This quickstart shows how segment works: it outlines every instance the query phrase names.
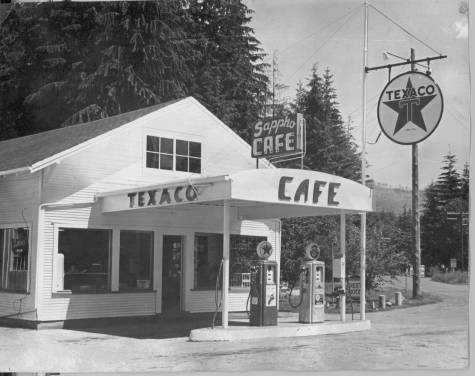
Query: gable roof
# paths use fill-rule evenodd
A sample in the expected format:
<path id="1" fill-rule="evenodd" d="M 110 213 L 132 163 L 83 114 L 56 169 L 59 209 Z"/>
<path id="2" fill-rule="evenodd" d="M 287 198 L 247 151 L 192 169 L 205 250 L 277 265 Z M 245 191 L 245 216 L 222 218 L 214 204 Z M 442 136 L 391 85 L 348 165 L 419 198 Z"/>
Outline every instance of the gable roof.
<path id="1" fill-rule="evenodd" d="M 0 174 L 24 170 L 31 169 L 34 164 L 53 156 L 124 125 L 139 118 L 177 102 L 183 99 L 178 99 L 152 106 L 94 121 L 52 130 L 31 135 L 2 141 L 0 141 Z"/>

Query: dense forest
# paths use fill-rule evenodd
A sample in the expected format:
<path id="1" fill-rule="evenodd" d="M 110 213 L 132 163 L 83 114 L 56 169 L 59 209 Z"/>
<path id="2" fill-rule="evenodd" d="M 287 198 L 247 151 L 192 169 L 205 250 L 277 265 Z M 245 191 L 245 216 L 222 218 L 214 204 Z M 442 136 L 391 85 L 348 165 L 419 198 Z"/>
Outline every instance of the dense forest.
<path id="1" fill-rule="evenodd" d="M 109 116 L 191 95 L 197 99 L 245 140 L 250 141 L 250 127 L 259 117 L 268 112 L 272 92 L 264 52 L 249 25 L 253 12 L 241 0 L 158 0 L 138 2 L 73 2 L 30 4 L 16 4 L 2 24 L 0 31 L 0 140 L 34 133 Z M 301 83 L 292 101 L 274 103 L 275 113 L 301 112 L 307 121 L 307 151 L 303 168 L 325 172 L 358 181 L 361 173 L 360 154 L 349 129 L 342 119 L 330 68 L 321 70 L 315 64 L 306 83 Z M 460 175 L 454 168 L 455 156 L 449 154 L 444 161 L 440 178 L 426 189 L 422 219 L 422 262 L 429 266 L 449 262 L 448 258 L 463 253 L 462 243 L 466 237 L 463 226 L 449 220 L 449 213 L 467 211 L 468 193 L 468 165 Z M 375 287 L 381 275 L 402 273 L 412 261 L 410 239 L 411 211 L 402 204 L 398 209 L 368 214 L 367 243 L 367 287 Z M 330 269 L 326 274 L 331 276 L 331 254 L 338 254 L 339 217 L 310 217 L 283 220 L 282 237 L 282 278 L 290 282 L 295 280 L 306 242 L 317 241 L 322 249 L 322 257 Z M 347 216 L 347 272 L 356 275 L 359 270 L 359 216 Z M 296 167 L 295 161 L 276 165 L 280 167 Z M 458 267 L 467 267 L 467 252 Z"/>

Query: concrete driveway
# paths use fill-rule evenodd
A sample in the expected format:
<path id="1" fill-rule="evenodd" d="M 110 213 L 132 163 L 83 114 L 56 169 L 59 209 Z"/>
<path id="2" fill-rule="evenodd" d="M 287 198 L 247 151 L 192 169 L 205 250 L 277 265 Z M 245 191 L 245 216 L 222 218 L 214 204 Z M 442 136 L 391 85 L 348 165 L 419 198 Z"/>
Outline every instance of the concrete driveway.
<path id="1" fill-rule="evenodd" d="M 199 343 L 189 342 L 187 337 L 156 339 L 118 336 L 101 330 L 87 331 L 56 329 L 35 331 L 26 329 L 0 328 L 0 371 L 73 372 L 90 371 L 113 372 L 194 371 L 313 370 L 357 370 L 442 369 L 465 368 L 468 363 L 468 285 L 447 285 L 422 279 L 422 290 L 439 295 L 444 301 L 435 304 L 366 314 L 372 323 L 372 329 L 364 332 L 308 337 L 229 342 Z M 404 281 L 400 281 L 401 287 L 404 288 Z"/>

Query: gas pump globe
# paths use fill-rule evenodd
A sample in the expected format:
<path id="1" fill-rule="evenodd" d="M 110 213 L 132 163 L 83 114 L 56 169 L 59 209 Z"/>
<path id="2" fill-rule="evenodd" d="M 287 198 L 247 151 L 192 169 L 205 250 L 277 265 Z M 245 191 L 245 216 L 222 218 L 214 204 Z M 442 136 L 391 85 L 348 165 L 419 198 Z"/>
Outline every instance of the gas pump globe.
<path id="1" fill-rule="evenodd" d="M 299 307 L 299 322 L 306 323 L 310 323 L 323 322 L 325 318 L 324 310 L 325 302 L 325 266 L 324 262 L 315 260 L 320 256 L 320 249 L 316 243 L 310 243 L 305 249 L 306 259 L 305 263 L 302 267 L 301 280 L 301 292 L 302 296 L 301 303 Z"/>
<path id="2" fill-rule="evenodd" d="M 271 255 L 273 251 L 272 246 L 268 241 L 263 241 L 258 244 L 256 251 L 260 259 L 251 269 L 250 302 L 250 311 L 249 315 L 250 321 L 250 325 L 255 326 L 260 326 L 277 325 L 277 301 L 278 297 L 277 274 L 277 262 L 267 260 Z"/>

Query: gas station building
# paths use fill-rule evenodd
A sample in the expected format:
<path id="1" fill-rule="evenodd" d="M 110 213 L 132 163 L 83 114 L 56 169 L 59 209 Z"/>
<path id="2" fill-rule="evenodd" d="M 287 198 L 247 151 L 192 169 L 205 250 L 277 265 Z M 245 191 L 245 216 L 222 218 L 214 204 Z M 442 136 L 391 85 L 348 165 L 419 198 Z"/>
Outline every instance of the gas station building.
<path id="1" fill-rule="evenodd" d="M 274 250 L 271 259 L 277 262 L 277 287 L 280 261 L 280 218 L 328 215 L 341 215 L 340 244 L 345 245 L 345 215 L 372 211 L 372 193 L 370 189 L 354 181 L 315 171 L 277 168 L 262 158 L 258 167 L 251 155 L 251 147 L 195 99 L 189 97 L 100 120 L 0 142 L 0 322 L 13 321 L 31 326 L 74 319 L 153 315 L 168 312 L 211 312 L 215 310 L 215 287 L 222 268 L 223 299 L 222 306 L 223 327 L 227 327 L 228 311 L 245 311 L 249 290 L 249 265 L 256 260 L 256 245 L 263 240 L 270 242 Z"/>

